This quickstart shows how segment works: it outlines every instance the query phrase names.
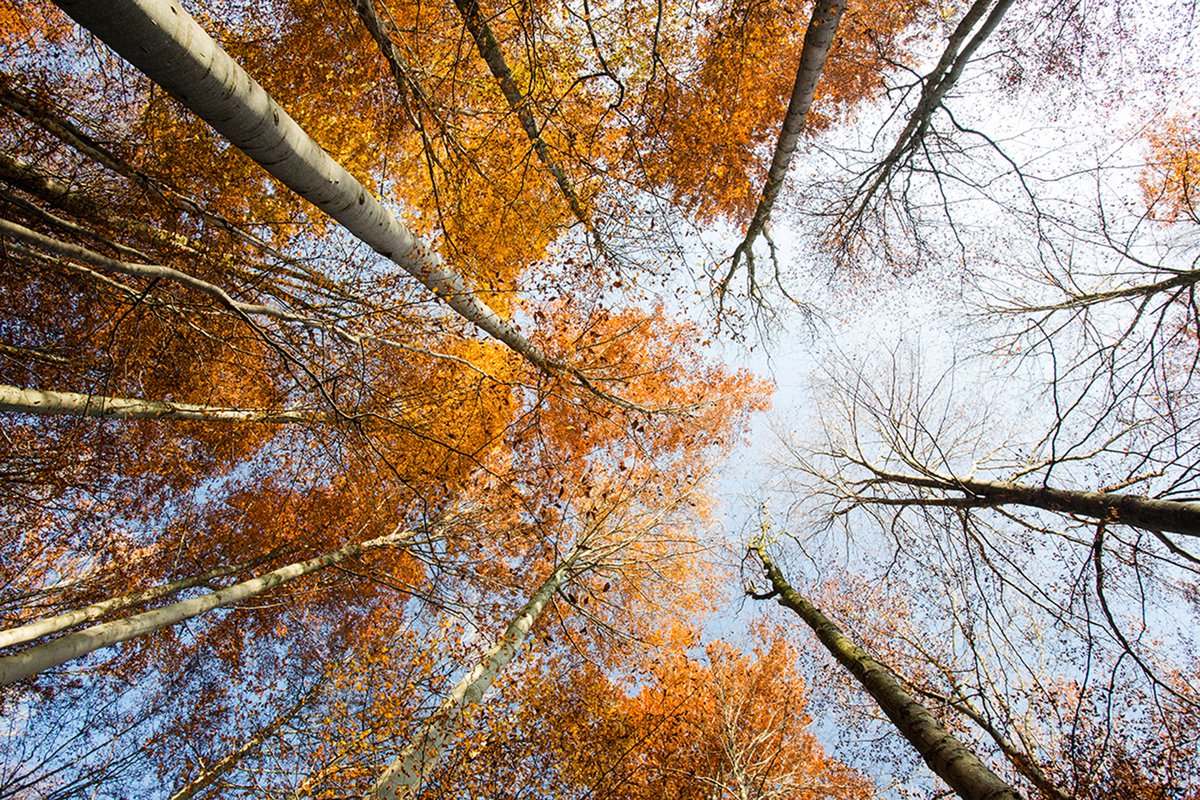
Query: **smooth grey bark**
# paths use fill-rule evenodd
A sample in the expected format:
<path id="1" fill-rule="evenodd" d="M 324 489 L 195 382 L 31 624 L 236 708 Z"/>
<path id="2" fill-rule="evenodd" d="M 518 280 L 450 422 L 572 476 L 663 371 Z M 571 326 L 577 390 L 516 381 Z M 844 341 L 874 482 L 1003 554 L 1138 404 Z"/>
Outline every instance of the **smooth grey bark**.
<path id="1" fill-rule="evenodd" d="M 439 256 L 414 234 L 342 166 L 331 158 L 174 0 L 54 0 L 61 9 L 175 97 L 276 178 L 344 226 L 352 234 L 408 273 L 465 319 L 503 343 L 541 370 L 559 374 L 565 366 L 545 356 L 511 325 L 469 291 L 460 275 L 444 266 Z"/>
<path id="2" fill-rule="evenodd" d="M 991 770 L 969 749 L 948 732 L 926 708 L 902 688 L 892 673 L 842 632 L 840 628 L 791 586 L 779 568 L 768 555 L 762 542 L 756 540 L 750 548 L 761 562 L 772 588 L 771 594 L 781 606 L 793 611 L 811 628 L 824 646 L 871 695 L 890 720 L 922 757 L 928 766 L 964 800 L 1020 800 L 1021 795 Z"/>
<path id="3" fill-rule="evenodd" d="M 540 615 L 557 590 L 567 583 L 573 574 L 586 567 L 577 564 L 577 550 L 559 564 L 508 625 L 500 638 L 467 675 L 462 678 L 433 714 L 426 719 L 409 742 L 393 760 L 365 796 L 363 800 L 406 800 L 416 795 L 444 751 L 453 743 L 465 712 L 479 701 L 501 671 L 510 663 Z"/>
<path id="4" fill-rule="evenodd" d="M 399 544 L 410 538 L 412 533 L 404 531 L 356 544 L 301 562 L 294 563 L 229 587 L 128 617 L 94 626 L 18 652 L 0 659 L 0 686 L 6 686 L 83 655 L 187 620 L 211 610 L 240 602 L 262 594 L 285 583 L 376 548 Z"/>
<path id="5" fill-rule="evenodd" d="M 243 563 L 214 569 L 192 576 L 98 602 L 16 627 L 0 631 L 0 647 L 9 647 L 26 643 L 50 634 L 59 632 L 93 620 L 112 612 L 172 595 L 189 588 L 206 584 L 213 579 L 223 577 L 249 569 L 266 560 L 267 555 Z"/>
<path id="6" fill-rule="evenodd" d="M 745 258 L 753 282 L 753 246 L 769 219 L 798 144 L 827 57 L 846 5 L 845 0 L 817 0 L 805 37 L 791 95 L 762 194 L 743 240 L 734 251 L 731 267 L 719 285 L 719 294 L 723 297 L 734 274 Z"/>
<path id="7" fill-rule="evenodd" d="M 0 412 L 8 412 L 54 416 L 74 416 L 119 419 L 160 419 L 225 422 L 249 422 L 278 424 L 311 423 L 324 421 L 326 417 L 323 413 L 294 409 L 245 409 L 210 406 L 170 401 L 148 400 L 59 391 L 31 389 L 0 384 Z"/>

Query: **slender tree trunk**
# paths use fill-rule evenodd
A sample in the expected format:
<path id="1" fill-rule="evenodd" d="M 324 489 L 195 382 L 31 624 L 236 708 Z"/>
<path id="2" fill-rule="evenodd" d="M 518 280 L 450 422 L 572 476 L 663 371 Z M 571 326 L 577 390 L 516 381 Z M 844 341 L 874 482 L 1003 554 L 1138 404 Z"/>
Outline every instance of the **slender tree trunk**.
<path id="1" fill-rule="evenodd" d="M 174 0 L 55 0 L 65 12 L 179 100 L 280 181 L 343 225 L 348 231 L 402 268 L 467 320 L 506 345 L 543 371 L 561 373 L 564 366 L 546 357 L 512 326 L 472 293 L 458 274 L 444 266 L 438 254 L 415 236 L 354 177 L 319 147 L 300 127 Z"/>
<path id="2" fill-rule="evenodd" d="M 236 766 L 241 759 L 254 753 L 267 741 L 276 735 L 281 727 L 293 718 L 315 698 L 325 683 L 324 676 L 316 684 L 302 694 L 293 704 L 278 715 L 270 722 L 233 750 L 221 758 L 203 767 L 197 776 L 173 793 L 168 800 L 190 800 Z"/>
<path id="3" fill-rule="evenodd" d="M 510 108 L 517 116 L 538 158 L 554 178 L 572 213 L 584 226 L 598 246 L 602 244 L 600 238 L 575 191 L 562 168 L 552 156 L 549 146 L 542 137 L 528 98 L 517 84 L 496 38 L 482 13 L 477 0 L 455 0 L 455 4 L 482 57 L 499 86 Z"/>
<path id="4" fill-rule="evenodd" d="M 396 83 L 404 107 L 414 125 L 420 126 L 417 112 L 413 111 L 406 101 L 406 97 L 410 95 L 425 109 L 433 114 L 433 104 L 426 90 L 416 78 L 406 59 L 402 56 L 391 37 L 384 21 L 376 12 L 373 0 L 350 0 L 352 6 L 378 46 Z"/>
<path id="5" fill-rule="evenodd" d="M 940 504 L 961 507 L 985 507 L 1007 505 L 1019 505 L 1086 517 L 1161 533 L 1172 533 L 1190 536 L 1200 536 L 1200 504 L 1156 499 L 1128 494 L 1061 489 L 1008 482 L 938 477 L 910 476 L 877 471 L 880 477 L 893 483 L 932 489 L 943 492 L 962 492 L 966 496 L 959 498 L 948 498 Z M 937 500 L 895 498 L 885 504 L 933 505 Z M 884 504 L 875 499 L 863 499 L 864 504 Z"/>
<path id="6" fill-rule="evenodd" d="M 0 647 L 13 647 L 88 622 L 115 611 L 167 597 L 189 588 L 206 584 L 210 580 L 250 569 L 266 560 L 270 554 L 235 565 L 213 569 L 200 574 L 101 601 L 47 618 L 9 629 L 0 631 Z"/>
<path id="7" fill-rule="evenodd" d="M 293 423 L 314 423 L 324 421 L 325 415 L 318 412 L 293 409 L 276 410 L 227 408 L 169 401 L 147 400 L 57 391 L 22 388 L 0 384 L 0 411 L 52 416 L 59 415 L 119 419 L 162 419 L 219 422 L 249 422 L 278 424 Z"/>
<path id="8" fill-rule="evenodd" d="M 509 624 L 501 637 L 468 674 L 464 676 L 386 769 L 367 794 L 364 800 L 406 800 L 416 795 L 443 752 L 453 743 L 465 712 L 478 702 L 500 672 L 509 664 L 538 618 L 557 590 L 564 585 L 579 568 L 575 565 L 577 553 L 572 553 L 551 574 Z"/>
<path id="9" fill-rule="evenodd" d="M 63 181 L 41 169 L 21 159 L 4 152 L 0 152 L 0 180 L 42 200 L 53 207 L 61 208 L 73 215 L 83 217 L 96 213 L 104 214 L 92 199 L 78 192 L 71 190 Z"/>
<path id="10" fill-rule="evenodd" d="M 927 709 L 902 688 L 892 674 L 840 630 L 837 626 L 790 585 L 779 568 L 768 555 L 762 542 L 755 542 L 750 546 L 762 563 L 778 603 L 796 613 L 811 627 L 823 645 L 859 682 L 875 699 L 880 708 L 922 757 L 931 769 L 965 800 L 1020 800 L 1020 794 L 992 771 L 970 750 L 945 729 Z"/>
<path id="11" fill-rule="evenodd" d="M 967 38 L 995 0 L 975 0 L 949 38 L 945 49 L 936 66 L 924 79 L 920 98 L 895 144 L 887 156 L 867 173 L 858 196 L 854 201 L 856 211 L 852 215 L 856 222 L 880 188 L 888 182 L 895 171 L 909 155 L 918 149 L 929 129 L 933 115 L 961 75 L 967 64 L 979 47 L 993 32 L 1014 0 L 998 0 L 974 36 Z"/>
<path id="12" fill-rule="evenodd" d="M 790 100 L 761 197 L 749 225 L 744 239 L 734 251 L 731 268 L 721 283 L 722 295 L 743 258 L 752 264 L 752 247 L 769 219 L 796 149 L 827 57 L 846 5 L 846 0 L 818 0 L 814 7 L 812 17 L 806 32 Z"/>
<path id="13" fill-rule="evenodd" d="M 292 580 L 340 562 L 369 550 L 400 543 L 411 537 L 410 532 L 398 532 L 362 543 L 350 545 L 318 557 L 282 567 L 260 577 L 241 582 L 230 587 L 121 619 L 97 625 L 21 651 L 12 655 L 0 658 L 0 686 L 5 686 L 99 649 L 116 644 L 195 617 L 208 611 L 250 599 Z"/>

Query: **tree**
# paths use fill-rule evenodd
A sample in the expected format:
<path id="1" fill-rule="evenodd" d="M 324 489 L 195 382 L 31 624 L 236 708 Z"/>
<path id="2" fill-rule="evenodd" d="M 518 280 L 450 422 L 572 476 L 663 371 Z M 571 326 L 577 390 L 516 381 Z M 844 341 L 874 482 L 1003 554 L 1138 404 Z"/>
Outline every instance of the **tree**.
<path id="1" fill-rule="evenodd" d="M 1169 764 L 1189 747 L 1187 736 L 1174 737 L 1163 720 L 1166 706 L 1194 709 L 1197 695 L 1186 675 L 1187 643 L 1154 635 L 1155 620 L 1191 614 L 1192 603 L 1179 588 L 1196 569 L 1188 544 L 1192 503 L 1133 495 L 1124 488 L 1145 481 L 1176 482 L 1184 464 L 1163 459 L 1152 476 L 1138 473 L 1148 458 L 1132 448 L 1148 441 L 1138 436 L 1139 426 L 1115 434 L 1089 420 L 1081 427 L 1067 427 L 1054 405 L 1026 416 L 1035 442 L 1004 432 L 985 404 L 986 390 L 980 388 L 965 409 L 956 386 L 964 378 L 952 372 L 931 381 L 921 373 L 921 360 L 894 354 L 890 370 L 879 383 L 848 362 L 831 364 L 824 409 L 824 441 L 818 444 L 791 443 L 799 518 L 816 528 L 802 543 L 805 553 L 831 555 L 841 549 L 820 532 L 845 531 L 859 552 L 849 556 L 863 577 L 830 589 L 823 601 L 856 626 L 915 695 L 923 697 L 981 733 L 988 748 L 1008 761 L 1013 781 L 1052 798 L 1072 795 L 1080 778 L 1054 771 L 1064 730 L 1121 728 L 1113 704 L 1080 701 L 1080 696 L 1117 698 L 1143 710 L 1163 744 L 1160 759 Z M 901 607 L 864 615 L 861 600 L 880 571 L 894 596 L 875 600 L 875 608 Z M 1134 745 L 1116 737 L 1088 756 L 1099 763 Z M 1060 707 L 1060 716 L 1044 726 L 1029 722 L 1047 707 Z M 1063 481 L 1112 480 L 1111 486 L 1061 489 Z M 1079 686 L 1074 666 L 1082 656 L 1095 668 Z M 1074 707 L 1061 709 L 1063 685 L 1073 685 Z M 1048 418 L 1054 434 L 1037 441 L 1037 423 Z"/>
<path id="2" fill-rule="evenodd" d="M 771 585 L 771 591 L 759 599 L 778 596 L 778 602 L 796 613 L 814 632 L 831 654 L 861 683 L 900 732 L 920 754 L 930 768 L 962 798 L 1019 798 L 1019 794 L 993 772 L 972 752 L 947 731 L 925 708 L 903 689 L 889 672 L 851 639 L 834 623 L 792 587 L 766 551 L 764 540 L 754 540 L 750 549 L 761 563 Z"/>
<path id="3" fill-rule="evenodd" d="M 803 680 L 801 655 L 773 625 L 757 623 L 735 646 L 701 639 L 732 575 L 717 562 L 714 471 L 770 394 L 764 381 L 710 358 L 694 298 L 716 300 L 720 329 L 737 331 L 739 300 L 764 301 L 766 280 L 753 272 L 756 239 L 767 233 L 780 290 L 793 234 L 818 266 L 823 245 L 856 267 L 830 291 L 852 301 L 908 274 L 947 244 L 945 274 L 971 273 L 967 291 L 996 299 L 1010 267 L 1032 264 L 1048 291 L 1018 286 L 1004 346 L 1053 377 L 1039 396 L 1023 383 L 1020 420 L 1001 427 L 957 375 L 929 392 L 904 368 L 876 383 L 834 361 L 815 445 L 795 444 L 797 551 L 814 570 L 772 581 L 870 681 L 927 755 L 961 789 L 1065 796 L 1141 795 L 1194 785 L 1196 695 L 1189 637 L 1165 626 L 1195 615 L 1194 337 L 1190 238 L 1192 124 L 1186 113 L 1145 130 L 1141 178 L 1109 191 L 1130 150 L 1101 168 L 1042 174 L 1021 145 L 984 133 L 995 96 L 1032 103 L 1051 75 L 1080 95 L 1092 35 L 1116 53 L 1133 33 L 1087 15 L 1154 18 L 1140 9 L 909 1 L 856 5 L 573 0 L 551 5 L 391 0 L 222 0 L 189 10 L 167 0 L 61 1 L 88 26 L 82 33 L 46 2 L 0 3 L 0 516 L 0 667 L 81 655 L 3 687 L 0 795 L 349 797 L 371 792 L 473 797 L 867 797 L 868 782 L 819 748 L 807 714 L 850 736 L 889 730 L 861 717 L 844 680 Z M 873 765 L 907 746 L 896 736 L 871 741 Z M 1145 73 L 1121 69 L 1123 92 L 1145 92 Z M 969 107 L 952 98 L 984 87 L 1001 92 Z M 867 318 L 872 303 L 845 303 L 833 316 Z M 401 530 L 437 534 L 364 550 Z M 830 617 L 854 634 L 862 652 L 832 634 Z M 935 748 L 962 755 L 958 775 Z"/>
<path id="4" fill-rule="evenodd" d="M 387 536 L 352 545 L 304 562 L 284 566 L 262 576 L 244 581 L 229 587 L 111 622 L 106 622 L 0 658 L 0 685 L 7 685 L 91 652 L 167 626 L 174 625 L 211 610 L 253 598 L 281 584 L 335 564 L 374 548 L 401 544 L 414 537 L 410 531 L 400 531 Z"/>
<path id="5" fill-rule="evenodd" d="M 806 32 L 794 83 L 788 105 L 762 194 L 741 243 L 735 248 L 728 271 L 718 284 L 718 317 L 721 311 L 730 282 L 744 259 L 746 267 L 749 286 L 748 294 L 753 298 L 758 298 L 753 249 L 756 239 L 763 233 L 781 189 L 815 95 L 818 81 L 846 5 L 835 2 L 814 3 L 813 16 Z"/>
<path id="6" fill-rule="evenodd" d="M 853 250 L 856 239 L 864 237 L 867 220 L 871 215 L 871 208 L 880 194 L 888 194 L 896 174 L 915 169 L 911 163 L 926 147 L 926 137 L 933 134 L 934 117 L 980 47 L 996 29 L 1011 5 L 1008 0 L 975 0 L 947 38 L 946 47 L 932 70 L 918 79 L 919 96 L 893 146 L 882 159 L 865 170 L 856 178 L 853 191 L 843 207 L 834 214 L 834 234 L 847 250 Z"/>
<path id="7" fill-rule="evenodd" d="M 596 564 L 595 555 L 582 556 L 578 545 L 538 588 L 509 624 L 500 638 L 454 687 L 434 713 L 422 723 L 410 741 L 394 758 L 370 789 L 368 796 L 385 800 L 417 796 L 442 754 L 456 737 L 461 719 L 470 708 L 481 700 L 499 672 L 507 667 L 554 595 L 564 587 L 575 571 L 591 568 Z"/>
<path id="8" fill-rule="evenodd" d="M 440 260 L 350 174 L 326 154 L 263 89 L 227 56 L 187 14 L 163 4 L 109 8 L 99 14 L 86 6 L 63 3 L 59 6 L 169 91 L 180 98 L 224 136 L 297 193 L 347 227 L 355 235 L 410 274 L 465 319 L 498 339 L 540 368 L 554 373 L 563 369 L 532 347 L 521 334 L 473 295 L 459 276 L 441 265 Z"/>

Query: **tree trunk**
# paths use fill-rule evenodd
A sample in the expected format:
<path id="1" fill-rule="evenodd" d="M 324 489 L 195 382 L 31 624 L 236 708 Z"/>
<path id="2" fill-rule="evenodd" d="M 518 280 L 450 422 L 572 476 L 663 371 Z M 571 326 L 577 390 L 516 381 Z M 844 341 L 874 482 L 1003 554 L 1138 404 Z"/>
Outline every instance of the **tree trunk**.
<path id="1" fill-rule="evenodd" d="M 938 504 L 960 507 L 985 507 L 1007 505 L 1019 505 L 1086 517 L 1161 533 L 1174 533 L 1189 536 L 1200 536 L 1200 504 L 1156 499 L 1127 494 L 1061 489 L 1000 481 L 902 475 L 876 471 L 878 476 L 893 483 L 948 492 L 963 492 L 965 497 L 948 499 Z M 919 505 L 937 503 L 919 498 L 896 498 L 891 504 Z M 864 499 L 864 504 L 883 504 L 876 500 Z"/>
<path id="2" fill-rule="evenodd" d="M 440 756 L 454 741 L 463 715 L 470 707 L 478 702 L 500 672 L 509 664 L 538 618 L 555 593 L 580 568 L 575 566 L 577 553 L 573 552 L 551 574 L 508 625 L 503 635 L 466 676 L 462 678 L 433 714 L 429 716 L 368 792 L 364 800 L 405 800 L 416 796 Z"/>
<path id="3" fill-rule="evenodd" d="M 779 568 L 767 554 L 761 541 L 750 546 L 761 561 L 779 604 L 793 611 L 811 627 L 823 645 L 859 682 L 875 699 L 880 708 L 922 757 L 931 769 L 965 800 L 1020 800 L 1020 795 L 986 766 L 979 758 L 945 729 L 928 710 L 903 689 L 891 673 L 842 632 L 832 621 L 790 586 Z"/>
<path id="4" fill-rule="evenodd" d="M 974 36 L 968 42 L 967 38 L 994 0 L 975 0 L 948 39 L 947 46 L 934 69 L 923 80 L 921 95 L 916 106 L 893 147 L 886 157 L 866 173 L 858 197 L 853 200 L 857 211 L 852 215 L 856 224 L 876 193 L 890 180 L 893 174 L 910 155 L 918 150 L 928 131 L 934 114 L 955 84 L 979 46 L 989 37 L 1012 4 L 1013 0 L 999 0 Z"/>
<path id="5" fill-rule="evenodd" d="M 313 423 L 323 421 L 325 417 L 322 413 L 293 409 L 276 410 L 227 408 L 177 402 L 103 396 L 91 394 L 22 388 L 0 384 L 0 411 L 42 415 L 58 415 L 121 419 L 163 419 L 220 422 L 249 422 L 278 424 L 293 423 Z"/>
<path id="6" fill-rule="evenodd" d="M 207 611 L 250 599 L 294 579 L 340 562 L 369 550 L 402 542 L 412 535 L 408 532 L 398 532 L 362 543 L 354 544 L 309 560 L 285 566 L 260 577 L 241 582 L 230 587 L 121 619 L 97 625 L 21 651 L 12 655 L 0 658 L 0 686 L 5 686 L 99 649 L 193 618 Z"/>
<path id="7" fill-rule="evenodd" d="M 90 605 L 16 627 L 0 631 L 0 647 L 13 647 L 91 621 L 112 612 L 172 595 L 189 588 L 202 585 L 215 578 L 222 577 L 249 569 L 266 560 L 269 556 L 264 556 L 232 566 L 213 569 L 200 574 L 97 602 Z"/>
<path id="8" fill-rule="evenodd" d="M 743 257 L 751 262 L 753 244 L 765 227 L 781 189 L 804 126 L 824 64 L 846 6 L 845 0 L 817 0 L 805 37 L 789 103 L 763 191 L 742 243 L 735 249 L 730 270 L 720 284 L 724 292 Z"/>
<path id="9" fill-rule="evenodd" d="M 183 103 L 275 177 L 344 226 L 352 234 L 410 274 L 465 319 L 502 342 L 544 372 L 560 373 L 564 366 L 546 357 L 510 324 L 475 296 L 457 273 L 445 267 L 437 253 L 416 237 L 352 175 L 325 153 L 275 101 L 173 0 L 54 0 L 67 14 Z"/>
<path id="10" fill-rule="evenodd" d="M 510 108 L 517 116 L 538 158 L 554 178 L 572 213 L 584 226 L 597 246 L 602 246 L 600 237 L 583 207 L 579 198 L 563 170 L 550 153 L 549 146 L 542 137 L 528 100 L 514 79 L 501 49 L 476 0 L 455 0 L 455 4 L 482 57 L 499 86 Z"/>

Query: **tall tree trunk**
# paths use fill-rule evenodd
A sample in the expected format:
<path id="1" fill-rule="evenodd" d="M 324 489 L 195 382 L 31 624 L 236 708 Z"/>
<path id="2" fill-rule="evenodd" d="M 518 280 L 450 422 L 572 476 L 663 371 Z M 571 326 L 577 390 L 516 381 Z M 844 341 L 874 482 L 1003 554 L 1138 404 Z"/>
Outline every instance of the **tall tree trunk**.
<path id="1" fill-rule="evenodd" d="M 369 550 L 401 543 L 411 537 L 411 532 L 404 531 L 345 547 L 315 558 L 285 566 L 260 577 L 241 582 L 230 587 L 121 619 L 94 626 L 18 652 L 0 659 L 0 686 L 5 686 L 86 654 L 195 617 L 208 611 L 250 599 L 292 580 L 340 562 Z"/>
<path id="2" fill-rule="evenodd" d="M 734 274 L 744 257 L 753 282 L 753 246 L 769 219 L 796 149 L 827 57 L 846 5 L 846 0 L 817 0 L 805 37 L 791 95 L 762 194 L 743 240 L 734 251 L 731 267 L 718 286 L 722 298 Z"/>
<path id="3" fill-rule="evenodd" d="M 1020 800 L 1020 794 L 992 771 L 970 750 L 945 729 L 927 709 L 902 688 L 891 673 L 842 632 L 840 628 L 793 588 L 767 553 L 761 540 L 750 545 L 762 564 L 778 603 L 796 613 L 815 633 L 823 645 L 859 682 L 875 699 L 880 708 L 922 757 L 931 769 L 965 800 Z"/>
<path id="4" fill-rule="evenodd" d="M 501 637 L 466 676 L 462 678 L 433 714 L 429 716 L 368 792 L 364 800 L 406 800 L 416 795 L 441 755 L 454 741 L 464 714 L 470 707 L 478 702 L 500 672 L 509 664 L 538 618 L 557 590 L 583 567 L 576 566 L 577 550 L 567 557 L 550 575 L 509 624 Z"/>
<path id="5" fill-rule="evenodd" d="M 238 564 L 214 569 L 192 576 L 94 603 L 86 606 L 12 628 L 0 631 L 0 647 L 13 647 L 88 622 L 115 611 L 170 596 L 186 589 L 206 584 L 213 579 L 226 576 L 249 569 L 268 559 L 270 554 Z"/>
<path id="6" fill-rule="evenodd" d="M 219 407 L 177 402 L 115 397 L 91 394 L 23 388 L 0 384 L 0 412 L 13 412 L 26 414 L 75 416 L 120 419 L 164 419 L 221 422 L 250 422 L 280 424 L 289 423 L 313 423 L 323 421 L 326 415 L 316 412 L 294 409 L 274 410 Z"/>
<path id="7" fill-rule="evenodd" d="M 940 106 L 946 95 L 954 86 L 977 49 L 994 31 L 1014 0 L 975 0 L 948 39 L 947 45 L 935 68 L 924 77 L 921 94 L 917 104 L 893 147 L 885 158 L 866 173 L 857 197 L 853 199 L 854 209 L 847 220 L 857 226 L 865 210 L 881 187 L 887 184 L 895 172 L 920 146 L 930 127 L 933 115 Z M 973 37 L 967 38 L 993 2 L 997 2 Z"/>
<path id="8" fill-rule="evenodd" d="M 879 477 L 892 483 L 947 492 L 962 492 L 964 497 L 930 498 L 861 498 L 858 502 L 870 505 L 938 505 L 967 508 L 981 508 L 1006 505 L 1019 505 L 1087 517 L 1110 523 L 1130 526 L 1160 533 L 1173 533 L 1190 536 L 1200 536 L 1200 503 L 1163 500 L 1128 494 L 1063 489 L 1001 481 L 905 475 L 875 470 Z"/>
<path id="9" fill-rule="evenodd" d="M 174 0 L 54 0 L 69 15 L 184 104 L 275 177 L 343 225 L 348 231 L 411 275 L 464 318 L 503 343 L 543 371 L 558 374 L 566 367 L 546 357 L 512 326 L 471 292 L 458 274 L 444 266 L 439 256 L 417 237 L 344 168 L 330 157 Z"/>
<path id="10" fill-rule="evenodd" d="M 572 213 L 584 226 L 597 246 L 602 246 L 602 242 L 579 198 L 563 170 L 553 157 L 548 144 L 542 137 L 528 97 L 521 91 L 514 78 L 498 42 L 479 7 L 477 0 L 455 0 L 455 4 L 482 57 L 499 86 L 510 108 L 517 116 L 538 158 L 554 178 Z"/>

